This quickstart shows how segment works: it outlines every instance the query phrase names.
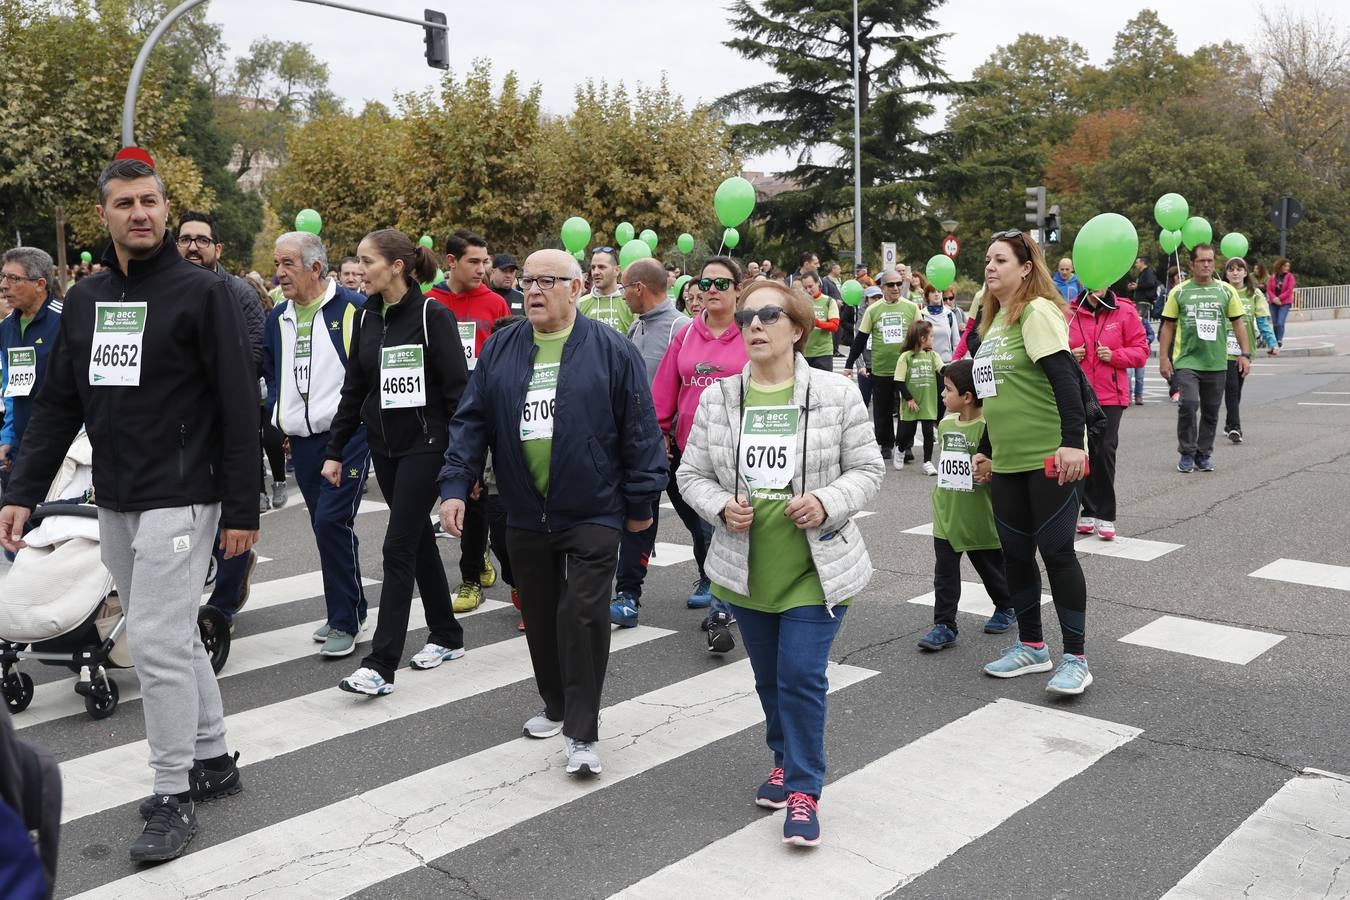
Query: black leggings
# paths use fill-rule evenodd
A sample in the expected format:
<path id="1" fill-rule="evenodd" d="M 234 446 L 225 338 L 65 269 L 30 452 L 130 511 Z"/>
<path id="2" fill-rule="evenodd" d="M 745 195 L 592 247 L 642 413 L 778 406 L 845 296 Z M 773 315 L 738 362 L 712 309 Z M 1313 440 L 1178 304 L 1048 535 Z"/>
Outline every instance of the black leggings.
<path id="1" fill-rule="evenodd" d="M 1076 522 L 1080 501 L 1078 483 L 1061 485 L 1039 470 L 994 475 L 991 489 L 993 510 L 1003 550 L 1009 595 L 1017 616 L 1020 640 L 1029 643 L 1043 642 L 1040 599 L 1041 580 L 1035 557 L 1038 549 L 1045 566 L 1055 607 L 1060 623 L 1066 653 L 1080 654 L 1084 653 L 1086 593 L 1085 579 L 1074 547 Z"/>
<path id="2" fill-rule="evenodd" d="M 922 424 L 923 442 L 923 462 L 931 462 L 935 439 L 935 420 L 907 420 L 901 419 L 898 426 L 896 442 L 898 447 L 907 452 L 911 451 L 918 426 Z"/>
<path id="3" fill-rule="evenodd" d="M 872 408 L 875 438 L 885 459 L 891 458 L 895 437 L 896 389 L 893 375 L 885 376 L 872 373 Z"/>
<path id="4" fill-rule="evenodd" d="M 1224 400 L 1225 412 L 1225 432 L 1236 430 L 1241 433 L 1240 404 L 1245 377 L 1239 374 L 1236 361 L 1230 360 L 1227 368 Z"/>

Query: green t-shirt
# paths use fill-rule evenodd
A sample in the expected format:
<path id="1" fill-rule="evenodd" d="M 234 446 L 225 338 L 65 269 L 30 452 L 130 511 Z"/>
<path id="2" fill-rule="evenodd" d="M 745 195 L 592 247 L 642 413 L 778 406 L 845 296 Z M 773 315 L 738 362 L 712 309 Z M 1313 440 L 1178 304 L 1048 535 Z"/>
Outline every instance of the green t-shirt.
<path id="1" fill-rule="evenodd" d="M 35 317 L 26 317 L 20 316 L 19 321 L 20 332 L 21 340 L 26 332 L 27 327 L 29 326 Z"/>
<path id="2" fill-rule="evenodd" d="M 1000 542 L 993 516 L 989 484 L 975 483 L 973 479 L 973 461 L 986 425 L 983 415 L 964 423 L 956 413 L 950 413 L 939 422 L 937 432 L 939 479 L 932 496 L 933 535 L 948 541 L 954 550 L 963 552 L 973 550 L 999 549 Z"/>
<path id="3" fill-rule="evenodd" d="M 815 328 L 811 333 L 806 344 L 803 355 L 807 357 L 828 356 L 833 355 L 833 333 Z M 838 304 L 834 299 L 823 294 L 812 301 L 814 318 L 821 321 L 838 320 L 840 315 Z"/>
<path id="4" fill-rule="evenodd" d="M 297 336 L 294 352 L 294 364 L 298 374 L 303 368 L 303 375 L 297 374 L 298 383 L 307 386 L 301 394 L 308 395 L 308 376 L 311 359 L 312 345 L 311 340 L 314 320 L 321 307 L 321 302 L 317 300 L 308 304 L 292 303 L 296 317 L 297 327 Z"/>
<path id="5" fill-rule="evenodd" d="M 893 377 L 897 361 L 902 349 L 908 329 L 920 315 L 919 306 L 902 298 L 894 303 L 875 302 L 867 308 L 859 328 L 863 333 L 873 335 L 871 372 L 882 377 Z"/>
<path id="6" fill-rule="evenodd" d="M 520 434 L 527 467 L 540 494 L 546 497 L 548 493 L 552 447 L 554 403 L 564 346 L 574 327 L 570 325 L 565 329 L 555 333 L 545 334 L 535 331 L 533 338 L 537 348 L 520 425 Z M 533 438 L 530 433 L 541 433 Z"/>
<path id="7" fill-rule="evenodd" d="M 1161 316 L 1177 323 L 1171 352 L 1174 368 L 1198 371 L 1227 371 L 1227 352 L 1225 320 L 1243 318 L 1244 308 L 1237 291 L 1231 286 L 1215 279 L 1204 286 L 1187 279 L 1176 286 L 1169 294 Z"/>
<path id="8" fill-rule="evenodd" d="M 899 408 L 900 418 L 904 421 L 927 420 L 938 420 L 940 388 L 938 374 L 942 367 L 941 357 L 933 350 L 923 351 L 907 351 L 901 354 L 897 362 L 894 375 L 896 382 L 905 381 L 907 388 L 920 409 L 912 411 L 906 402 L 901 402 Z"/>
<path id="9" fill-rule="evenodd" d="M 1244 308 L 1243 326 L 1247 334 L 1249 352 L 1255 351 L 1257 338 L 1256 319 L 1261 318 L 1269 318 L 1270 314 L 1268 303 L 1262 291 L 1239 291 L 1238 294 Z M 1235 360 L 1242 352 L 1233 329 L 1231 321 L 1225 319 L 1226 349 L 1228 360 Z"/>
<path id="10" fill-rule="evenodd" d="M 977 365 L 983 360 L 992 361 L 996 393 L 983 399 L 983 409 L 994 453 L 992 466 L 993 472 L 1006 474 L 1042 469 L 1044 458 L 1058 450 L 1061 437 L 1060 416 L 1049 380 L 1037 362 L 1046 356 L 1069 349 L 1067 322 L 1058 305 L 1049 299 L 1036 298 L 1024 307 L 1017 323 L 1005 325 L 1003 309 L 996 314 L 975 355 Z"/>
<path id="11" fill-rule="evenodd" d="M 607 297 L 585 296 L 579 301 L 578 310 L 584 316 L 610 326 L 625 336 L 635 317 L 624 300 L 621 293 Z"/>
<path id="12" fill-rule="evenodd" d="M 794 382 L 790 380 L 779 385 L 761 386 L 752 381 L 746 395 L 740 442 L 742 457 L 754 456 L 762 463 L 766 456 L 773 458 L 773 447 L 766 444 L 753 446 L 752 435 L 761 434 L 793 448 L 786 456 L 786 486 L 752 488 L 750 498 L 754 516 L 749 535 L 748 597 L 715 583 L 711 586 L 713 595 L 724 601 L 766 613 L 781 613 L 792 608 L 823 603 L 824 592 L 812 558 L 806 534 L 784 512 L 795 493 L 792 479 L 796 472 L 800 435 L 798 431 L 800 409 L 793 405 Z M 740 474 L 744 478 L 751 463 L 740 460 Z M 762 411 L 769 407 L 782 407 L 767 414 Z"/>

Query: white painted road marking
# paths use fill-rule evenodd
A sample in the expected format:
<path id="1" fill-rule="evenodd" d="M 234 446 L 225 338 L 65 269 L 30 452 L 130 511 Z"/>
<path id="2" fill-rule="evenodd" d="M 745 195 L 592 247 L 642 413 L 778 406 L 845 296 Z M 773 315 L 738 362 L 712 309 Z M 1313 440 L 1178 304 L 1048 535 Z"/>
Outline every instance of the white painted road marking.
<path id="1" fill-rule="evenodd" d="M 1092 535 L 1076 541 L 1075 548 L 1078 552 L 1108 557 L 1142 561 L 1152 561 L 1181 548 L 1181 544 L 1126 537 L 1118 537 L 1110 541 L 1105 541 Z"/>
<path id="2" fill-rule="evenodd" d="M 1121 642 L 1243 665 L 1248 664 L 1283 640 L 1285 636 L 1281 635 L 1166 615 L 1120 638 Z"/>
<path id="3" fill-rule="evenodd" d="M 961 581 L 962 593 L 958 605 L 958 611 L 988 617 L 994 613 L 995 608 L 987 592 L 982 583 Z M 935 602 L 935 595 L 932 591 L 920 596 L 912 598 L 907 602 L 914 604 L 932 607 Z M 1042 593 L 1041 598 L 1041 605 L 1051 602 L 1051 595 Z"/>
<path id="4" fill-rule="evenodd" d="M 1350 591 L 1350 567 L 1281 558 L 1253 572 L 1248 576 L 1311 586 Z"/>

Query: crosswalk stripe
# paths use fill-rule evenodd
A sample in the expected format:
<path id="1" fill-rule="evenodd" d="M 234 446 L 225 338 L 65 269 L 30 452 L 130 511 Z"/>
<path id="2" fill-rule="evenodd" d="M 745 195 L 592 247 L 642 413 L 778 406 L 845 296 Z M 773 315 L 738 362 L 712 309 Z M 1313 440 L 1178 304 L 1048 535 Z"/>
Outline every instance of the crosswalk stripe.
<path id="1" fill-rule="evenodd" d="M 1281 635 L 1190 619 L 1165 615 L 1120 638 L 1121 642 L 1242 665 L 1246 665 L 1286 638 Z"/>
<path id="2" fill-rule="evenodd" d="M 1077 541 L 1075 547 L 1077 552 L 1101 556 L 1139 561 L 1152 561 L 1181 548 L 1182 544 L 1125 537 L 1118 537 L 1109 541 L 1102 540 L 1094 536 L 1089 536 Z"/>
<path id="3" fill-rule="evenodd" d="M 1350 833 L 1350 777 L 1306 768 L 1300 775 L 1287 782 L 1161 899 L 1166 900 L 1226 900 L 1237 896 L 1254 900 L 1295 900 L 1350 896 L 1350 853 L 1346 846 L 1346 835 Z"/>
<path id="4" fill-rule="evenodd" d="M 321 571 L 314 571 L 292 576 L 252 583 L 246 609 L 257 610 L 287 603 L 297 600 L 324 596 L 323 576 Z M 380 580 L 363 577 L 360 583 L 367 588 L 379 584 Z M 210 598 L 210 591 L 203 594 L 203 600 Z"/>
<path id="5" fill-rule="evenodd" d="M 782 812 L 767 817 L 704 847 L 613 896 L 627 900 L 683 900 L 708 893 L 709 872 L 716 871 L 715 895 L 749 897 L 790 885 L 792 897 L 849 898 L 884 896 L 912 881 L 1140 734 L 1138 728 L 1001 698 L 826 786 L 821 799 L 822 844 L 809 854 L 796 851 L 781 844 Z"/>
<path id="6" fill-rule="evenodd" d="M 412 672 L 404 667 L 392 693 L 378 698 L 361 698 L 333 687 L 226 716 L 226 728 L 230 747 L 241 751 L 240 765 L 251 765 L 310 746 L 506 686 L 533 676 L 525 638 L 519 637 L 471 649 L 465 658 L 429 672 Z M 67 822 L 135 800 L 147 794 L 149 745 L 143 739 L 61 763 L 64 791 L 62 821 Z M 611 647 L 617 651 L 674 633 L 669 630 L 640 626 L 613 633 Z"/>
<path id="7" fill-rule="evenodd" d="M 756 724 L 763 719 L 748 660 L 742 660 L 604 709 L 599 750 L 604 766 L 603 776 L 582 780 L 568 779 L 562 772 L 561 740 L 540 741 L 522 737 L 404 778 L 372 790 L 91 890 L 79 897 L 151 900 L 188 897 L 304 897 L 312 899 L 345 897 L 486 838 L 594 792 L 605 789 Z M 874 676 L 875 671 L 833 664 L 828 673 L 832 692 Z"/>
<path id="8" fill-rule="evenodd" d="M 933 523 L 929 522 L 901 531 L 905 534 L 932 536 L 933 532 Z"/>
<path id="9" fill-rule="evenodd" d="M 259 669 L 288 662 L 316 654 L 319 646 L 311 638 L 311 633 L 326 622 L 322 619 L 232 640 L 229 657 L 223 669 L 217 676 L 218 681 Z M 66 717 L 84 713 L 83 698 L 74 693 L 75 677 L 39 685 L 29 709 L 13 717 L 16 730 Z M 110 670 L 109 675 L 119 681 L 119 703 L 124 704 L 140 698 L 140 687 L 133 670 Z M 485 599 L 482 605 L 472 612 L 456 614 L 457 620 L 509 606 L 506 602 Z M 424 612 L 418 604 L 410 612 L 408 629 L 413 630 L 425 627 Z M 378 622 L 379 607 L 374 607 L 369 611 L 365 639 L 372 635 Z"/>
<path id="10" fill-rule="evenodd" d="M 993 615 L 995 608 L 987 591 L 982 583 L 961 581 L 961 597 L 958 603 L 958 611 L 987 617 Z M 912 598 L 907 602 L 932 607 L 935 603 L 935 592 L 928 593 Z M 1041 606 L 1051 602 L 1052 595 L 1041 593 Z"/>
<path id="11" fill-rule="evenodd" d="M 688 545 L 658 541 L 655 545 L 655 552 L 649 557 L 649 566 L 666 567 L 694 560 L 693 548 Z"/>
<path id="12" fill-rule="evenodd" d="M 1298 560 L 1281 558 L 1251 573 L 1249 577 L 1262 578 L 1304 585 L 1350 591 L 1350 567 L 1324 564 Z"/>

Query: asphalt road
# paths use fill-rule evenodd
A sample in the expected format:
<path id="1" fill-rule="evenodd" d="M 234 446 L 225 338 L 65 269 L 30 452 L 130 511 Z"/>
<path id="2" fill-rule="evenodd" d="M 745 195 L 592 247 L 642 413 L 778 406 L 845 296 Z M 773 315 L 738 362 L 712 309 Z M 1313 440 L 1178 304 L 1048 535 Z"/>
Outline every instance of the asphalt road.
<path id="1" fill-rule="evenodd" d="M 1304 772 L 1350 773 L 1346 687 L 1350 680 L 1350 568 L 1350 555 L 1344 535 L 1350 496 L 1350 357 L 1259 358 L 1242 404 L 1246 442 L 1216 448 L 1214 474 L 1175 472 L 1175 410 L 1151 372 L 1149 402 L 1125 413 L 1118 461 L 1119 533 L 1151 560 L 1081 554 L 1089 588 L 1087 653 L 1096 681 L 1082 698 L 1051 700 L 1041 674 L 1002 682 L 979 671 L 1009 640 L 980 633 L 981 617 L 962 613 L 960 644 L 940 654 L 920 654 L 914 642 L 931 624 L 931 607 L 909 601 L 932 590 L 932 538 L 906 531 L 929 523 L 933 481 L 914 467 L 888 474 L 873 515 L 860 522 L 878 573 L 847 618 L 834 647 L 822 848 L 789 853 L 750 798 L 771 765 L 740 648 L 722 660 L 705 653 L 698 614 L 683 605 L 695 568 L 665 547 L 648 575 L 640 628 L 614 637 L 600 747 L 608 771 L 589 786 L 566 781 L 559 746 L 519 741 L 521 723 L 539 707 L 508 604 L 464 619 L 468 656 L 431 673 L 401 672 L 394 695 L 371 702 L 335 690 L 359 659 L 321 660 L 303 630 L 323 614 L 317 590 L 300 588 L 241 614 L 234 640 L 252 671 L 223 670 L 221 683 L 234 747 L 242 753 L 245 792 L 198 808 L 203 828 L 184 859 L 137 874 L 124 853 L 139 828 L 133 801 L 149 787 L 139 701 L 126 701 L 110 720 L 92 722 L 53 671 L 35 671 L 47 718 L 20 733 L 53 749 L 68 771 L 59 896 L 254 897 L 470 898 L 672 896 L 696 889 L 713 897 L 1088 898 L 1261 897 L 1350 896 L 1347 814 L 1350 784 Z M 265 518 L 257 585 L 315 572 L 318 558 L 296 502 Z M 364 575 L 377 580 L 384 511 L 359 516 Z M 1299 584 L 1250 574 L 1283 558 L 1288 576 L 1340 587 Z M 1167 616 L 1152 632 L 1175 650 L 1120 640 Z M 663 509 L 662 542 L 689 544 L 675 516 Z M 1347 337 L 1340 323 L 1312 322 L 1290 331 Z M 440 542 L 453 587 L 459 547 Z M 1283 831 L 1269 814 L 1283 801 L 1295 810 Z M 1051 651 L 1061 646 L 1051 606 L 1044 607 Z M 409 634 L 408 654 L 424 641 L 424 628 Z M 488 597 L 508 600 L 501 584 Z"/>

